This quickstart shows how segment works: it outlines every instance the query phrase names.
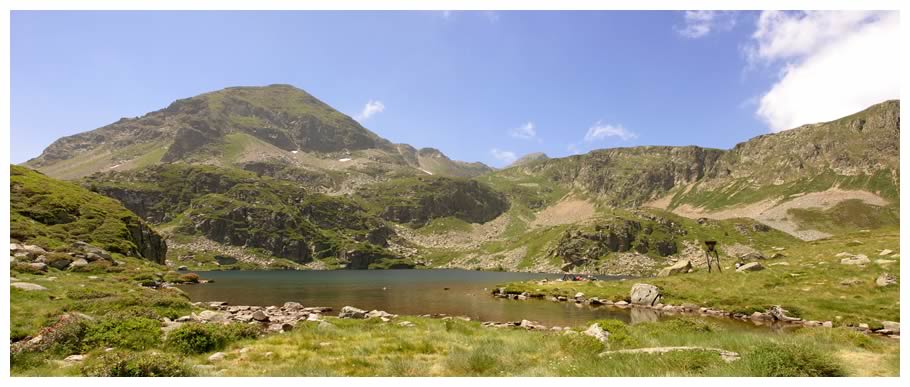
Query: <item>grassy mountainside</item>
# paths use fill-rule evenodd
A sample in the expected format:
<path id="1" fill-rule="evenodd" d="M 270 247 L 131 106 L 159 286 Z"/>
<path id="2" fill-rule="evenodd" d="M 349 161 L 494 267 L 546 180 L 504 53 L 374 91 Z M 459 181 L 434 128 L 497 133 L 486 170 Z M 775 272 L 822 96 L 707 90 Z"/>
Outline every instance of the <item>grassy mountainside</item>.
<path id="1" fill-rule="evenodd" d="M 163 263 L 167 248 L 163 238 L 136 215 L 111 198 L 92 192 L 75 184 L 56 180 L 24 167 L 10 165 L 10 218 L 11 240 L 34 244 L 50 249 L 64 248 L 75 242 L 85 242 L 110 251 L 124 255 L 141 257 L 157 263 Z"/>

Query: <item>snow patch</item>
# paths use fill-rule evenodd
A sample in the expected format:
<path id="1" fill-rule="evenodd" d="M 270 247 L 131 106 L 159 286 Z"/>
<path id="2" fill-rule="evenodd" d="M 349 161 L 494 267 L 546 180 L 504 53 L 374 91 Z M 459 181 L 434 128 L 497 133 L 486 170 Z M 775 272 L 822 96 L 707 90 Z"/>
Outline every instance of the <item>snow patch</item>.
<path id="1" fill-rule="evenodd" d="M 296 154 L 300 151 L 298 150 L 294 150 L 290 152 L 293 154 Z"/>
<path id="2" fill-rule="evenodd" d="M 353 160 L 350 158 L 343 158 L 338 160 L 340 162 L 347 162 Z"/>
<path id="3" fill-rule="evenodd" d="M 433 175 L 433 173 L 424 169 L 420 168 L 417 168 L 424 172 L 428 174 L 429 175 Z"/>
<path id="4" fill-rule="evenodd" d="M 113 169 L 118 167 L 122 164 L 118 164 L 114 165 L 110 167 L 109 168 L 109 169 Z"/>

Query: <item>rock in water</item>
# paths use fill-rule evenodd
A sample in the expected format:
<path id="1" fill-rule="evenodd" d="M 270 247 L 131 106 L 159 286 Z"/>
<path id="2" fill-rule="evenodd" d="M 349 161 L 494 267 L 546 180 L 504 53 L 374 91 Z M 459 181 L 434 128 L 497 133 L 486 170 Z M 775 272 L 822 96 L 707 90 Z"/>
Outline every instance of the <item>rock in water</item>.
<path id="1" fill-rule="evenodd" d="M 758 262 L 752 262 L 745 264 L 736 269 L 737 272 L 758 271 L 762 270 L 765 268 Z"/>
<path id="2" fill-rule="evenodd" d="M 345 306 L 339 314 L 339 318 L 347 318 L 362 319 L 366 317 L 367 311 L 363 310 L 350 306 Z"/>
<path id="3" fill-rule="evenodd" d="M 883 287 L 891 285 L 897 284 L 896 276 L 895 277 L 889 273 L 884 273 L 876 278 L 875 282 L 878 287 Z"/>
<path id="4" fill-rule="evenodd" d="M 776 305 L 769 308 L 768 314 L 776 320 L 781 321 L 798 321 L 802 319 L 797 318 L 791 317 L 786 315 L 787 311 L 780 306 Z"/>
<path id="5" fill-rule="evenodd" d="M 659 277 L 666 277 L 671 275 L 683 273 L 687 273 L 692 267 L 691 261 L 687 259 L 681 259 L 671 266 L 663 269 L 656 275 Z"/>
<path id="6" fill-rule="evenodd" d="M 659 303 L 661 296 L 659 289 L 655 286 L 647 284 L 634 284 L 631 290 L 631 303 L 637 305 L 646 305 L 651 306 Z"/>
<path id="7" fill-rule="evenodd" d="M 583 334 L 593 337 L 598 340 L 605 344 L 608 342 L 609 337 L 610 333 L 607 331 L 601 328 L 599 324 L 593 323 L 588 329 L 583 332 Z"/>

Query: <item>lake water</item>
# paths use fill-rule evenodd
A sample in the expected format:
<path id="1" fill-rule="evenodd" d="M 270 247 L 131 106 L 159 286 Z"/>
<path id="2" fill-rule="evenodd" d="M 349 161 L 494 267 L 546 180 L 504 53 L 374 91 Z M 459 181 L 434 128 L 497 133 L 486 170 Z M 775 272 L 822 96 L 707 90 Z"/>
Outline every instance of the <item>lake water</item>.
<path id="1" fill-rule="evenodd" d="M 514 321 L 525 319 L 536 321 L 548 326 L 578 325 L 594 319 L 611 318 L 632 322 L 658 319 L 656 312 L 645 310 L 631 310 L 608 307 L 592 307 L 571 302 L 556 302 L 544 300 L 519 301 L 496 298 L 489 294 L 495 286 L 507 282 L 547 278 L 553 280 L 560 278 L 560 274 L 493 272 L 442 269 L 438 270 L 348 270 L 326 271 L 224 271 L 198 272 L 202 278 L 215 280 L 214 283 L 181 286 L 190 296 L 193 301 L 224 301 L 234 305 L 280 305 L 289 301 L 298 302 L 305 306 L 331 306 L 335 313 L 347 305 L 367 310 L 376 309 L 403 315 L 435 314 L 460 315 L 483 321 Z"/>

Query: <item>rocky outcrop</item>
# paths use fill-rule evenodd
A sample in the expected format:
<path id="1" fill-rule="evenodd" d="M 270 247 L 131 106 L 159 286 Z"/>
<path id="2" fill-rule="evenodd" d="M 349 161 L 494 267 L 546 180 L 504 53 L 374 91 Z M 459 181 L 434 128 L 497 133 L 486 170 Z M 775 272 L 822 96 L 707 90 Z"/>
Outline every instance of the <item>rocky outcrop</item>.
<path id="1" fill-rule="evenodd" d="M 665 277 L 676 274 L 686 273 L 692 269 L 692 264 L 690 260 L 685 259 L 681 259 L 669 267 L 663 269 L 656 275 L 659 277 Z"/>
<path id="2" fill-rule="evenodd" d="M 425 176 L 412 178 L 395 179 L 375 185 L 359 193 L 362 199 L 380 208 L 379 216 L 384 219 L 398 223 L 405 223 L 417 227 L 424 225 L 432 219 L 446 217 L 454 217 L 470 223 L 484 223 L 492 220 L 508 210 L 509 203 L 505 196 L 486 185 L 474 180 Z"/>
<path id="3" fill-rule="evenodd" d="M 561 258 L 564 263 L 564 270 L 571 270 L 576 267 L 591 265 L 599 266 L 604 264 L 603 259 L 613 253 L 633 252 L 639 254 L 647 254 L 659 256 L 668 256 L 677 253 L 677 243 L 676 238 L 687 233 L 683 229 L 671 221 L 658 217 L 644 218 L 637 220 L 616 217 L 611 220 L 597 222 L 590 226 L 577 227 L 566 230 L 553 248 L 549 251 L 549 255 Z"/>

